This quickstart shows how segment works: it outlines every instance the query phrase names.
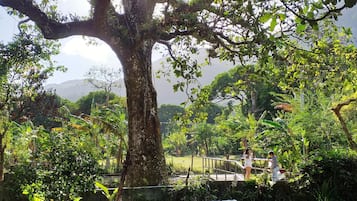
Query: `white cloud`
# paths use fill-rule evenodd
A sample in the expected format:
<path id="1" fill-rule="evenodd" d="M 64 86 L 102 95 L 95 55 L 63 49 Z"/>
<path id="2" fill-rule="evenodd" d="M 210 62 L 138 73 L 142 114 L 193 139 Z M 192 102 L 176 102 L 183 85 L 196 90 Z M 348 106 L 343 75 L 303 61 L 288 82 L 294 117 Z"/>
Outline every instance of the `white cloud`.
<path id="1" fill-rule="evenodd" d="M 89 42 L 85 40 L 80 36 L 75 36 L 67 39 L 62 42 L 61 53 L 63 53 L 69 55 L 79 56 L 85 59 L 91 60 L 94 64 L 99 65 L 106 65 L 112 63 L 113 60 L 117 60 L 115 55 L 114 53 L 108 45 L 103 42 L 96 40 L 97 44 L 95 45 L 91 45 L 87 43 Z"/>

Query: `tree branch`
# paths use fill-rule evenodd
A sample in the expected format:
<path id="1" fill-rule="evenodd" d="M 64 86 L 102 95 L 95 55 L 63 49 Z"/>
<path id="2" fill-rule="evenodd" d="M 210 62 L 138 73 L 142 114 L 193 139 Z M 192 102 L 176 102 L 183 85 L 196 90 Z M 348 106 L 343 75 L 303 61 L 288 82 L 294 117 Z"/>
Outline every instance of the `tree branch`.
<path id="1" fill-rule="evenodd" d="M 94 8 L 94 12 L 93 16 L 94 22 L 97 28 L 98 27 L 103 28 L 103 25 L 107 24 L 107 13 L 108 9 L 111 4 L 111 1 L 109 0 L 100 0 L 102 1 L 97 0 L 95 3 Z"/>
<path id="2" fill-rule="evenodd" d="M 353 140 L 352 135 L 349 131 L 347 127 L 347 125 L 342 116 L 340 112 L 343 106 L 349 105 L 350 103 L 355 102 L 357 101 L 357 98 L 353 98 L 344 102 L 337 104 L 337 106 L 333 108 L 332 109 L 335 114 L 338 118 L 342 127 L 343 131 L 344 131 L 348 141 L 350 148 L 354 150 L 357 150 L 357 145 Z"/>
<path id="3" fill-rule="evenodd" d="M 344 102 L 338 104 L 336 107 L 332 108 L 333 111 L 340 111 L 342 107 L 348 105 L 353 102 L 357 101 L 357 98 L 351 98 L 353 99 L 349 99 Z"/>
<path id="4" fill-rule="evenodd" d="M 301 19 L 308 22 L 317 22 L 322 20 L 326 18 L 332 14 L 333 13 L 337 13 L 341 11 L 346 8 L 346 7 L 345 3 L 342 7 L 334 9 L 329 9 L 329 7 L 327 12 L 326 12 L 321 16 L 317 18 L 309 18 L 305 16 L 301 15 L 295 11 L 290 7 L 287 4 L 284 0 L 281 0 L 281 1 L 287 10 L 288 10 L 296 16 Z"/>
<path id="5" fill-rule="evenodd" d="M 33 3 L 33 0 L 0 0 L 0 6 L 9 7 L 18 11 L 29 17 L 33 21 L 35 22 L 37 26 L 41 29 L 41 31 L 45 38 L 50 39 L 58 39 L 63 38 L 74 35 L 83 35 L 95 37 L 99 37 L 98 36 L 97 30 L 92 20 L 77 21 L 65 23 L 61 23 L 55 20 L 51 19 Z"/>

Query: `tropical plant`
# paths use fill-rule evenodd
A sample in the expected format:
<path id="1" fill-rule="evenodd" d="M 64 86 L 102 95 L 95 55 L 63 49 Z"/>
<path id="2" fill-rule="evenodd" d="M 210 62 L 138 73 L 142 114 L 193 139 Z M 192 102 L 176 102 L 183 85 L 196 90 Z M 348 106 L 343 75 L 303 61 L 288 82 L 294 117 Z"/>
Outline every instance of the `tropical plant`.
<path id="1" fill-rule="evenodd" d="M 180 116 L 184 113 L 184 108 L 180 106 L 174 105 L 170 105 L 162 104 L 158 109 L 158 114 L 160 121 L 160 127 L 161 133 L 164 137 L 168 135 L 176 130 L 178 126 L 176 122 Z"/>
<path id="2" fill-rule="evenodd" d="M 86 192 L 90 192 L 94 190 L 94 183 L 97 179 L 97 175 L 99 171 L 97 162 L 90 153 L 85 150 L 80 146 L 78 146 L 78 142 L 71 137 L 63 133 L 53 133 L 50 135 L 44 133 L 37 145 L 40 153 L 43 153 L 37 156 L 37 166 L 34 167 L 36 171 L 36 181 L 32 184 L 22 184 L 25 186 L 25 190 L 30 186 L 36 194 L 42 194 L 46 199 L 63 200 L 72 200 Z"/>
<path id="3" fill-rule="evenodd" d="M 102 190 L 102 192 L 108 200 L 109 201 L 114 201 L 115 197 L 116 196 L 118 192 L 118 188 L 117 188 L 111 193 L 110 193 L 108 188 L 102 184 L 98 182 L 95 182 L 95 186 Z"/>
<path id="4" fill-rule="evenodd" d="M 21 122 L 35 117 L 29 112 L 21 110 L 28 103 L 34 100 L 41 91 L 43 92 L 43 83 L 55 70 L 64 69 L 61 67 L 56 67 L 52 61 L 50 56 L 57 54 L 57 50 L 58 46 L 53 42 L 46 41 L 35 35 L 28 35 L 21 32 L 19 35 L 15 36 L 13 40 L 7 44 L 0 44 L 0 83 L 2 87 L 0 90 L 0 117 L 1 121 L 0 134 L 0 183 L 3 179 L 4 162 L 4 153 L 8 142 L 11 138 L 7 138 L 13 121 Z M 31 101 L 27 101 L 29 98 Z"/>

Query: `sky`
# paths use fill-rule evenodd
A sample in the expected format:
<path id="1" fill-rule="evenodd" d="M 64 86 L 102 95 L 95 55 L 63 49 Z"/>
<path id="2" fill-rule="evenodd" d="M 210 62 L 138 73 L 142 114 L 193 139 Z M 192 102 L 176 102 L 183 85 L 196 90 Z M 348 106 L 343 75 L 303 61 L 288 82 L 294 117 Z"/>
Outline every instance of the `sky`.
<path id="1" fill-rule="evenodd" d="M 109 46 L 100 40 L 96 40 L 97 45 L 88 45 L 88 37 L 84 38 L 81 36 L 72 36 L 58 41 L 61 43 L 60 54 L 52 58 L 58 63 L 56 64 L 65 66 L 68 70 L 65 72 L 56 72 L 53 77 L 50 77 L 46 83 L 47 84 L 57 83 L 58 84 L 70 80 L 81 79 L 85 78 L 85 74 L 93 67 L 121 68 L 121 64 L 114 53 Z M 0 6 L 0 42 L 5 43 L 11 40 L 12 36 L 18 32 L 17 24 L 19 20 L 14 17 L 10 16 L 6 13 L 6 9 Z M 90 7 L 87 0 L 59 0 L 59 10 L 64 13 L 69 13 L 74 12 L 81 16 L 86 16 Z M 153 53 L 153 60 L 159 59 L 160 55 L 157 53 Z"/>
<path id="2" fill-rule="evenodd" d="M 97 40 L 97 45 L 89 45 L 88 40 L 80 36 L 73 36 L 71 37 L 59 40 L 61 44 L 60 54 L 54 57 L 54 59 L 58 65 L 62 65 L 69 69 L 65 72 L 56 72 L 53 77 L 50 77 L 46 83 L 47 84 L 57 83 L 58 84 L 70 80 L 81 79 L 85 78 L 85 74 L 93 67 L 121 68 L 121 64 L 110 47 L 103 42 Z M 11 40 L 11 39 L 14 34 L 18 33 L 17 24 L 19 20 L 14 17 L 10 16 L 6 13 L 6 9 L 0 6 L 0 41 L 4 43 Z M 86 16 L 90 7 L 87 0 L 58 0 L 59 4 L 58 8 L 63 13 L 76 13 L 80 16 Z M 355 23 L 357 19 L 357 7 L 349 11 L 349 15 L 344 15 L 345 21 L 347 21 Z M 154 51 L 152 59 L 154 61 L 160 58 L 161 54 Z"/>

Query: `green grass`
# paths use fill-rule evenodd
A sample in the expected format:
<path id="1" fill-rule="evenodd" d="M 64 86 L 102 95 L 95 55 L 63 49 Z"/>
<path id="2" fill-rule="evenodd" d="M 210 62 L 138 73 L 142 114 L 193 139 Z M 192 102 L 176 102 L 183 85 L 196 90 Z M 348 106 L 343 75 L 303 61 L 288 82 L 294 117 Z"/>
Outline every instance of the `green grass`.
<path id="1" fill-rule="evenodd" d="M 166 155 L 166 163 L 170 166 L 173 173 L 178 174 L 186 174 L 188 170 L 191 166 L 191 162 L 192 160 L 191 155 L 184 156 L 178 157 L 170 155 Z M 200 157 L 196 157 L 196 155 L 193 159 L 193 170 L 190 171 L 193 171 L 195 173 L 202 173 L 203 169 L 202 164 L 202 158 Z"/>
<path id="2" fill-rule="evenodd" d="M 187 173 L 188 169 L 191 165 L 191 155 L 176 157 L 178 156 L 166 155 L 166 163 L 170 166 L 173 173 L 180 174 L 184 173 L 185 174 Z M 194 156 L 193 161 L 193 170 L 191 170 L 195 173 L 203 173 L 202 161 L 202 157 L 198 156 Z M 234 160 L 238 158 L 238 156 L 231 155 L 230 158 L 230 159 Z M 223 156 L 215 156 L 218 158 L 226 158 Z"/>

